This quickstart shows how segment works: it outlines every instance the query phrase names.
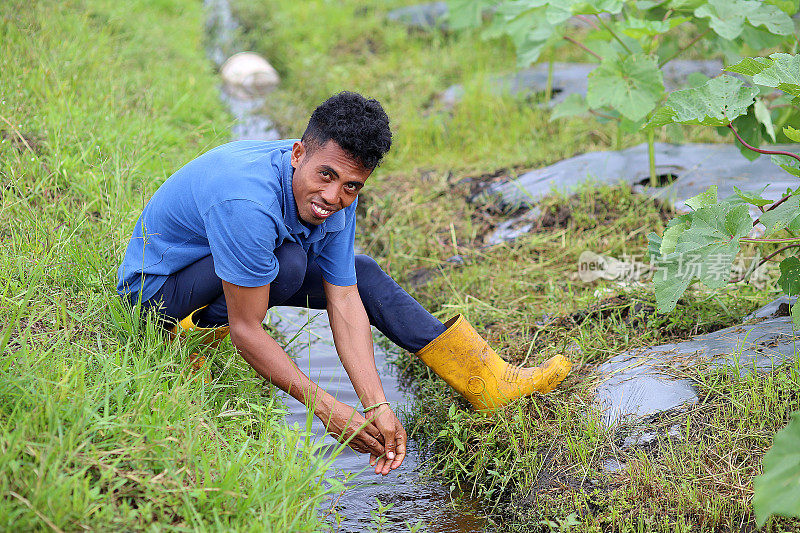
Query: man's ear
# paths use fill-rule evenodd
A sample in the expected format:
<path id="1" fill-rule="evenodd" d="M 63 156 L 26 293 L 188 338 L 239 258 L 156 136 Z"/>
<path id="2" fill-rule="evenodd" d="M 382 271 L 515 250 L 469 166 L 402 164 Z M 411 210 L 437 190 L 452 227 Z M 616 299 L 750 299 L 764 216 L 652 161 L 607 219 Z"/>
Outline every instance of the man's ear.
<path id="1" fill-rule="evenodd" d="M 296 141 L 293 145 L 292 149 L 291 160 L 291 164 L 293 168 L 297 169 L 302 159 L 306 152 L 306 149 L 302 142 L 303 141 Z"/>

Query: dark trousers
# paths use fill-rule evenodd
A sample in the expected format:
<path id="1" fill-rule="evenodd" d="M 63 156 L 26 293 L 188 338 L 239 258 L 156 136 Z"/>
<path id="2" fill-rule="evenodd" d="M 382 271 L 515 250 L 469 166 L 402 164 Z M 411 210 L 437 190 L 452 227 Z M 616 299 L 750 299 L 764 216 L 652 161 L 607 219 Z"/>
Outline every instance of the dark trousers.
<path id="1" fill-rule="evenodd" d="M 416 352 L 445 331 L 444 325 L 429 313 L 405 291 L 368 255 L 356 255 L 355 260 L 358 290 L 371 324 L 397 345 L 410 352 Z M 164 326 L 169 327 L 198 308 L 208 306 L 193 316 L 199 327 L 223 326 L 228 323 L 227 308 L 221 280 L 215 273 L 213 259 L 210 255 L 169 276 L 157 293 L 142 305 L 144 309 L 156 308 Z M 318 309 L 326 309 L 321 268 L 313 261 L 309 262 L 306 253 L 298 243 L 285 242 L 274 251 L 279 265 L 278 277 L 270 284 L 269 306 L 288 306 Z"/>

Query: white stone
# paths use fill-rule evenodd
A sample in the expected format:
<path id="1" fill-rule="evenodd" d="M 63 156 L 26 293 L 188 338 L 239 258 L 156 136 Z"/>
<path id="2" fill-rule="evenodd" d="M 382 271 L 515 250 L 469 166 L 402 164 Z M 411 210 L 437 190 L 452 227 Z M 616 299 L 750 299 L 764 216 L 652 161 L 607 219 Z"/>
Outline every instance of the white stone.
<path id="1" fill-rule="evenodd" d="M 223 81 L 231 90 L 244 96 L 254 96 L 263 95 L 271 91 L 279 84 L 280 80 L 278 73 L 266 59 L 254 52 L 240 52 L 228 58 L 222 66 L 220 72 Z"/>

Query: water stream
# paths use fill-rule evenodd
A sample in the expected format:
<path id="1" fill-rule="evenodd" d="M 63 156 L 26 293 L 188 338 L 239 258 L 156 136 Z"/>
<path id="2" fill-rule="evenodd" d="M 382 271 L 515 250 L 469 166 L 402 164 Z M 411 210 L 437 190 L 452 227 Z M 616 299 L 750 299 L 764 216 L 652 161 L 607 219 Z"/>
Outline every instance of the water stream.
<path id="1" fill-rule="evenodd" d="M 361 532 L 375 527 L 374 516 L 381 503 L 384 509 L 382 513 L 387 531 L 404 531 L 420 522 L 423 531 L 450 533 L 471 533 L 485 530 L 486 521 L 475 512 L 477 503 L 461 496 L 456 503 L 448 488 L 422 477 L 420 470 L 421 455 L 417 443 L 411 441 L 406 459 L 401 467 L 385 477 L 375 475 L 369 467 L 368 456 L 354 452 L 348 448 L 335 459 L 333 474 L 349 480 L 345 491 L 320 510 L 334 531 Z M 294 339 L 286 349 L 301 369 L 327 391 L 348 405 L 358 406 L 358 399 L 334 348 L 326 311 L 281 307 L 271 309 L 266 320 L 288 339 Z M 237 120 L 231 131 L 235 139 L 273 140 L 280 137 L 267 115 L 262 114 L 266 95 L 244 98 L 222 87 L 221 96 Z M 208 15 L 209 56 L 219 67 L 231 54 L 243 50 L 236 44 L 237 24 L 231 13 L 227 0 L 204 0 Z M 395 411 L 406 403 L 406 398 L 387 362 L 387 354 L 380 343 L 375 343 L 375 358 L 386 396 Z M 307 417 L 306 407 L 284 394 L 289 413 L 286 422 L 305 428 Z M 312 432 L 327 442 L 336 442 L 327 435 L 320 421 L 313 418 Z"/>

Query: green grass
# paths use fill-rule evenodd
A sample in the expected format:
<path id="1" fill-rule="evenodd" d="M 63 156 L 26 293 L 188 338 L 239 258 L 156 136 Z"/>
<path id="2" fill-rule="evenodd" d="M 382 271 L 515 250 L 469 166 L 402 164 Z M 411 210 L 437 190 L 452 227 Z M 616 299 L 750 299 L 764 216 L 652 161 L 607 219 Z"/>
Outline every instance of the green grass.
<path id="1" fill-rule="evenodd" d="M 327 466 L 317 444 L 285 426 L 282 407 L 268 386 L 237 356 L 228 342 L 213 358 L 214 383 L 204 386 L 202 376 L 186 370 L 193 342 L 168 343 L 150 321 L 141 321 L 115 297 L 116 271 L 133 224 L 147 198 L 169 174 L 200 153 L 227 140 L 231 119 L 224 113 L 216 91 L 216 78 L 202 48 L 204 19 L 200 3 L 167 0 L 118 3 L 107 0 L 25 2 L 14 0 L 0 4 L 0 178 L 0 317 L 0 522 L 5 530 L 310 530 L 319 526 L 316 507 L 333 490 L 325 480 Z"/>
<path id="2" fill-rule="evenodd" d="M 509 43 L 479 40 L 476 35 L 411 31 L 383 20 L 388 9 L 412 2 L 235 1 L 246 39 L 270 59 L 284 78 L 268 108 L 287 137 L 301 134 L 310 111 L 332 92 L 350 88 L 381 99 L 392 119 L 396 142 L 384 165 L 371 178 L 361 200 L 360 244 L 401 282 L 429 278 L 412 293 L 441 319 L 461 311 L 508 360 L 531 365 L 565 349 L 576 362 L 572 376 L 552 394 L 521 401 L 490 417 L 476 415 L 411 355 L 397 357 L 419 401 L 406 422 L 410 433 L 432 445 L 431 471 L 447 484 L 480 495 L 499 529 L 524 531 L 565 529 L 579 521 L 581 531 L 751 531 L 752 480 L 774 433 L 800 405 L 796 363 L 764 376 L 685 370 L 700 383 L 701 402 L 686 413 L 670 413 L 647 423 L 662 435 L 647 449 L 621 449 L 620 439 L 637 428 L 606 429 L 590 412 L 594 367 L 620 351 L 674 340 L 737 323 L 743 315 L 777 294 L 774 269 L 766 289 L 744 286 L 715 293 L 689 292 L 672 315 L 654 315 L 652 289 L 646 285 L 627 291 L 611 282 L 582 283 L 576 276 L 578 256 L 587 249 L 615 256 L 644 254 L 647 232 L 662 230 L 670 211 L 621 187 L 585 188 L 573 197 L 551 196 L 543 208 L 570 215 L 512 243 L 483 248 L 485 233 L 509 216 L 490 202 L 471 204 L 466 199 L 487 182 L 586 151 L 638 144 L 642 136 L 618 134 L 611 124 L 581 119 L 553 121 L 535 105 L 539 99 L 488 94 L 486 76 L 515 69 Z M 124 529 L 307 530 L 319 527 L 315 507 L 334 488 L 323 482 L 327 465 L 315 453 L 316 445 L 286 428 L 271 389 L 225 345 L 210 358 L 215 380 L 208 386 L 186 369 L 193 342 L 167 344 L 152 324 L 135 318 L 114 296 L 115 270 L 142 205 L 165 178 L 189 159 L 227 140 L 230 122 L 217 98 L 215 76 L 203 53 L 201 4 L 168 0 L 116 3 L 109 0 L 11 2 L 0 5 L 0 186 L 0 317 L 0 523 L 7 529 Z M 454 82 L 465 84 L 465 98 L 446 110 L 434 96 Z M 613 475 L 600 470 L 606 458 L 622 459 L 628 466 Z M 686 129 L 686 140 L 714 140 L 713 133 Z M 796 529 L 796 522 L 771 521 L 766 530 Z M 557 59 L 586 60 L 566 46 Z M 445 261 L 458 253 L 464 264 Z"/>
<path id="3" fill-rule="evenodd" d="M 267 0 L 258 3 L 233 1 L 244 25 L 243 38 L 275 64 L 284 81 L 269 100 L 268 110 L 287 137 L 301 134 L 310 111 L 330 94 L 347 88 L 378 98 L 389 112 L 395 136 L 393 149 L 362 192 L 359 244 L 442 320 L 462 312 L 507 360 L 534 365 L 557 353 L 567 352 L 575 363 L 572 375 L 554 393 L 519 402 L 488 418 L 475 413 L 412 355 L 400 355 L 397 360 L 418 400 L 408 417 L 407 429 L 434 449 L 429 470 L 446 484 L 480 495 L 499 529 L 522 531 L 569 529 L 584 531 L 747 531 L 755 529 L 751 505 L 752 481 L 773 435 L 800 406 L 796 363 L 768 375 L 739 378 L 738 374 L 687 370 L 700 384 L 701 402 L 686 413 L 671 413 L 647 422 L 661 435 L 653 445 L 639 450 L 621 450 L 621 440 L 636 427 L 605 428 L 591 411 L 596 366 L 615 354 L 638 347 L 674 341 L 735 324 L 747 313 L 778 295 L 776 268 L 769 269 L 766 286 L 740 285 L 715 293 L 688 291 L 673 314 L 657 315 L 651 285 L 623 288 L 611 281 L 583 282 L 577 278 L 578 257 L 585 249 L 613 256 L 634 255 L 646 262 L 647 232 L 663 230 L 671 211 L 623 187 L 586 187 L 573 197 L 551 196 L 543 207 L 548 213 L 566 213 L 563 223 L 537 230 L 512 243 L 485 248 L 484 235 L 510 215 L 489 201 L 472 204 L 466 201 L 488 182 L 588 151 L 628 146 L 644 142 L 642 135 L 618 134 L 613 125 L 594 120 L 568 119 L 550 122 L 548 112 L 535 106 L 542 97 L 516 98 L 488 93 L 484 80 L 491 74 L 514 71 L 514 54 L 509 42 L 481 40 L 477 34 L 411 30 L 385 21 L 385 13 L 412 0 L 375 3 L 358 0 L 340 2 Z M 466 88 L 464 99 L 450 110 L 438 103 L 435 95 L 455 82 Z M 729 141 L 702 129 L 682 129 L 683 141 Z M 601 470 L 602 461 L 616 456 L 628 465 L 613 475 Z M 557 59 L 585 61 L 586 56 L 572 48 L 561 47 Z M 796 522 L 772 520 L 768 532 L 797 528 Z M 445 261 L 458 253 L 464 264 Z M 702 45 L 690 57 L 701 57 Z M 665 431 L 678 424 L 679 433 Z"/>

